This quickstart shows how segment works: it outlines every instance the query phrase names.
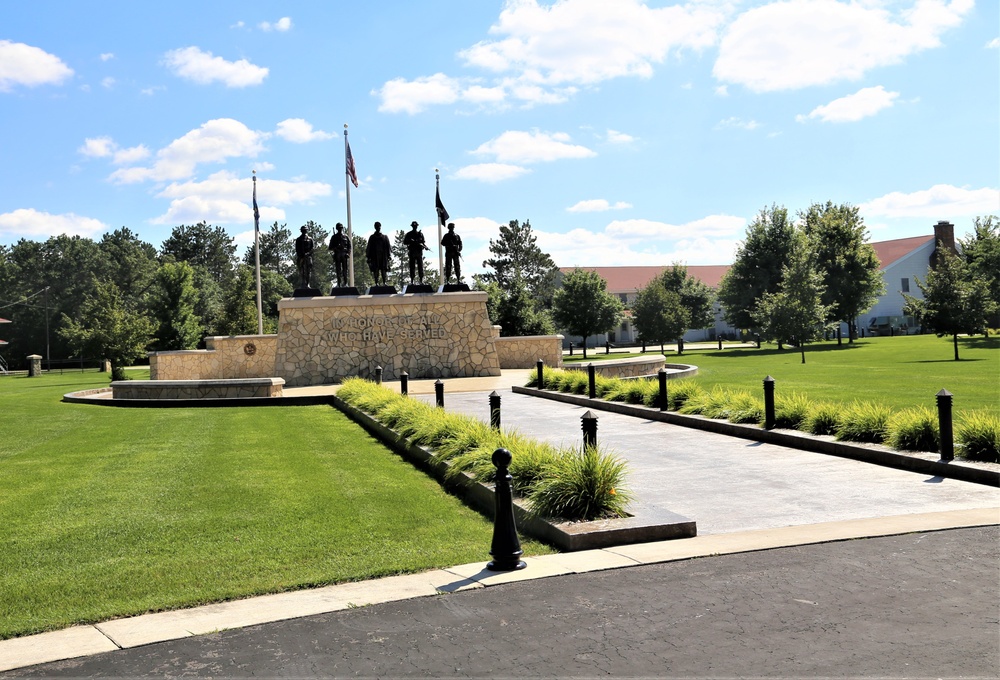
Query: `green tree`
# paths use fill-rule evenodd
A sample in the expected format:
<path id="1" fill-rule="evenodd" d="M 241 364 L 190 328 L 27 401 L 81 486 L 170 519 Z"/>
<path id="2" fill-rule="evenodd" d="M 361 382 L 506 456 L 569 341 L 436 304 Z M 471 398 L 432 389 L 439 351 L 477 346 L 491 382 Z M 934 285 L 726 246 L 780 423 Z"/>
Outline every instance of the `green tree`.
<path id="1" fill-rule="evenodd" d="M 589 336 L 609 331 L 619 323 L 623 309 L 621 301 L 615 296 L 607 292 L 607 282 L 595 272 L 576 269 L 563 278 L 562 285 L 553 296 L 552 316 L 556 325 L 569 333 L 583 338 L 584 355 L 586 359 L 586 341 Z"/>
<path id="2" fill-rule="evenodd" d="M 501 326 L 501 337 L 544 335 L 552 335 L 555 330 L 547 311 L 539 309 L 538 303 L 531 296 L 523 280 L 517 278 L 512 289 L 503 291 L 497 283 L 486 283 L 474 277 L 475 287 L 488 293 L 487 310 L 491 320 L 495 324 Z"/>
<path id="3" fill-rule="evenodd" d="M 363 293 L 374 284 L 374 279 L 368 267 L 366 258 L 367 238 L 354 233 L 352 241 L 352 254 L 354 274 L 354 283 L 356 288 Z"/>
<path id="4" fill-rule="evenodd" d="M 807 342 L 820 336 L 830 309 L 822 303 L 824 288 L 821 275 L 816 269 L 815 255 L 812 251 L 808 237 L 803 233 L 798 233 L 788 260 L 783 269 L 781 289 L 775 293 L 764 293 L 757 303 L 754 312 L 754 320 L 767 336 L 782 341 L 795 341 L 799 346 L 802 364 L 806 362 L 804 350 Z"/>
<path id="5" fill-rule="evenodd" d="M 994 304 L 994 316 L 1000 308 L 1000 221 L 995 215 L 975 217 L 973 233 L 964 239 L 959 239 L 963 254 L 972 276 L 986 283 L 990 291 L 989 295 Z M 1000 326 L 1000 320 L 995 315 L 991 321 Z"/>
<path id="6" fill-rule="evenodd" d="M 322 292 L 330 292 L 334 273 L 332 256 L 327 247 L 329 241 L 330 233 L 326 230 L 320 224 L 310 220 L 303 225 L 314 241 L 313 260 L 313 285 Z M 294 285 L 299 285 L 296 277 Z"/>
<path id="7" fill-rule="evenodd" d="M 857 207 L 846 204 L 836 205 L 829 201 L 825 204 L 814 203 L 802 216 L 803 227 L 815 252 L 816 265 L 822 273 L 825 287 L 823 302 L 829 309 L 829 321 L 845 322 L 850 330 L 848 342 L 854 342 L 857 317 L 872 307 L 885 290 L 883 277 L 880 270 L 881 264 L 872 246 L 868 242 L 868 233 Z M 838 343 L 840 338 L 838 323 Z"/>
<path id="8" fill-rule="evenodd" d="M 155 323 L 143 314 L 129 309 L 116 285 L 110 281 L 103 282 L 97 281 L 94 288 L 94 295 L 87 298 L 80 308 L 75 319 L 64 314 L 60 334 L 69 344 L 108 360 L 111 364 L 113 381 L 127 379 L 123 369 L 144 354 L 155 329 Z"/>
<path id="9" fill-rule="evenodd" d="M 795 229 L 788 219 L 787 210 L 783 207 L 773 206 L 762 209 L 747 230 L 746 237 L 737 249 L 733 265 L 722 279 L 718 291 L 718 300 L 723 306 L 724 317 L 729 324 L 737 328 L 749 329 L 754 327 L 753 312 L 760 297 L 765 293 L 775 293 L 779 291 L 782 281 L 782 266 L 787 260 L 792 247 Z"/>
<path id="10" fill-rule="evenodd" d="M 557 284 L 559 270 L 550 256 L 539 249 L 528 219 L 522 225 L 516 220 L 511 220 L 508 225 L 500 227 L 500 237 L 496 240 L 490 239 L 489 247 L 492 257 L 483 262 L 483 266 L 489 270 L 480 276 L 487 282 L 496 282 L 502 289 L 509 290 L 514 285 L 515 279 L 520 278 L 524 281 L 531 295 L 543 306 L 547 308 L 552 305 L 553 297 Z"/>
<path id="11" fill-rule="evenodd" d="M 715 299 L 715 293 L 710 287 L 690 275 L 686 266 L 675 262 L 672 266 L 664 270 L 658 278 L 665 290 L 674 292 L 679 296 L 681 308 L 686 311 L 687 325 L 680 333 L 668 339 L 677 339 L 678 353 L 683 353 L 683 333 L 690 328 L 698 329 L 712 326 L 715 320 L 713 310 L 713 303 Z"/>
<path id="12" fill-rule="evenodd" d="M 200 266 L 205 268 L 216 282 L 221 284 L 232 276 L 236 246 L 232 239 L 222 227 L 208 225 L 204 221 L 194 225 L 182 225 L 174 228 L 170 236 L 162 243 L 160 251 L 162 256 L 172 258 L 177 261 L 187 262 L 193 266 Z"/>
<path id="13" fill-rule="evenodd" d="M 259 236 L 260 248 L 260 262 L 261 270 L 275 272 L 291 282 L 296 275 L 294 243 L 292 234 L 285 223 L 280 225 L 275 221 L 266 231 L 262 231 Z M 254 246 L 249 246 L 244 254 L 243 263 L 253 269 L 256 265 Z M 317 248 L 322 244 L 316 244 Z"/>
<path id="14" fill-rule="evenodd" d="M 633 322 L 640 336 L 646 343 L 662 345 L 669 340 L 681 338 L 690 325 L 690 311 L 684 307 L 680 294 L 672 290 L 667 290 L 662 280 L 658 276 L 639 292 L 632 306 Z M 682 345 L 678 342 L 678 354 Z"/>
<path id="15" fill-rule="evenodd" d="M 406 231 L 398 230 L 393 233 L 392 238 L 390 268 L 388 275 L 389 284 L 394 286 L 398 291 L 402 291 L 410 281 L 409 274 L 409 259 L 408 250 L 403 241 Z M 423 261 L 425 283 L 436 284 L 439 278 L 437 268 L 425 255 Z M 432 246 L 428 243 L 428 247 Z"/>
<path id="16" fill-rule="evenodd" d="M 959 361 L 958 335 L 979 333 L 985 330 L 988 317 L 996 308 L 996 304 L 990 297 L 988 282 L 973 275 L 970 267 L 963 259 L 944 248 L 938 248 L 941 255 L 936 267 L 930 270 L 924 282 L 915 276 L 915 281 L 923 296 L 922 300 L 905 294 L 907 312 L 921 319 L 921 323 L 941 337 L 952 335 L 954 350 L 954 360 Z"/>
<path id="17" fill-rule="evenodd" d="M 149 303 L 150 310 L 157 327 L 153 349 L 160 351 L 194 349 L 201 338 L 202 330 L 201 321 L 195 312 L 198 296 L 194 286 L 194 269 L 185 262 L 177 262 L 167 261 L 157 271 Z"/>
<path id="18" fill-rule="evenodd" d="M 107 268 L 100 272 L 94 272 L 100 278 L 113 281 L 117 285 L 125 300 L 132 304 L 139 305 L 152 283 L 159 267 L 156 248 L 150 244 L 142 241 L 126 226 L 103 236 L 97 247 L 106 255 Z"/>
<path id="19" fill-rule="evenodd" d="M 222 308 L 218 331 L 223 335 L 240 335 L 257 334 L 256 286 L 254 273 L 249 267 L 239 264 L 229 285 L 225 290 L 223 297 Z"/>

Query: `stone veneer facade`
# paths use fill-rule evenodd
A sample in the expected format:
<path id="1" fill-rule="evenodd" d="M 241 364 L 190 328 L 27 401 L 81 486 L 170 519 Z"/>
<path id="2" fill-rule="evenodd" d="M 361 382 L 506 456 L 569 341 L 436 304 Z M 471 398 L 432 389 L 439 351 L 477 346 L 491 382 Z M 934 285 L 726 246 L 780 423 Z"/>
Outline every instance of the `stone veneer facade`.
<path id="1" fill-rule="evenodd" d="M 278 335 L 245 335 L 241 336 L 214 336 L 205 338 L 207 349 L 149 353 L 151 380 L 193 380 L 275 377 L 275 359 L 278 340 Z"/>
<path id="2" fill-rule="evenodd" d="M 659 369 L 666 367 L 666 358 L 662 355 L 651 354 L 647 356 L 608 360 L 600 360 L 593 362 L 596 374 L 606 377 L 619 377 L 623 378 L 647 376 L 656 374 Z M 587 371 L 588 363 L 580 362 L 565 365 L 566 370 Z"/>
<path id="3" fill-rule="evenodd" d="M 497 338 L 496 343 L 500 366 L 505 369 L 515 369 L 534 368 L 538 359 L 542 359 L 547 367 L 562 367 L 562 343 L 565 336 L 559 335 L 550 336 L 535 336 L 503 337 Z"/>
<path id="4" fill-rule="evenodd" d="M 404 370 L 413 379 L 431 378 L 496 376 L 500 374 L 500 364 L 495 344 L 498 333 L 488 318 L 485 291 L 429 294 L 403 294 L 380 296 L 289 298 L 279 301 L 279 329 L 273 374 L 284 378 L 288 387 L 337 383 L 350 376 L 373 377 L 378 366 L 382 367 L 384 380 L 396 380 Z"/>
<path id="5" fill-rule="evenodd" d="M 284 380 L 277 378 L 248 378 L 244 379 L 199 380 L 116 381 L 111 383 L 113 399 L 146 400 L 215 399 L 282 397 Z"/>

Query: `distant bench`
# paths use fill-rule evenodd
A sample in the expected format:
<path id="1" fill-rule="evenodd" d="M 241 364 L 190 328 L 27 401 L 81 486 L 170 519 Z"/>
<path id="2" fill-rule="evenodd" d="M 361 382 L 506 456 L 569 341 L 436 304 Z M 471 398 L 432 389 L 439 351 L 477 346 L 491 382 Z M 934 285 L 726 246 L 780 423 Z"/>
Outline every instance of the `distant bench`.
<path id="1" fill-rule="evenodd" d="M 210 379 L 198 380 L 145 380 L 113 381 L 111 384 L 113 399 L 154 400 L 220 399 L 266 397 L 281 397 L 283 393 L 284 378 L 263 378 Z"/>

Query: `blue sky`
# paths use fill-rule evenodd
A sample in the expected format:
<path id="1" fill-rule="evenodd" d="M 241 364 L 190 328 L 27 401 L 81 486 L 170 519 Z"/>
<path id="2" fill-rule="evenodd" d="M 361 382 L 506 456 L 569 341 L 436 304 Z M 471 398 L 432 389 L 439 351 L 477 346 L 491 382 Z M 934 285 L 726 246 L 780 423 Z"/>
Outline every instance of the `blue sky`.
<path id="1" fill-rule="evenodd" d="M 204 221 L 224 227 L 243 247 L 252 242 L 251 171 L 257 170 L 261 224 L 345 223 L 344 123 L 362 183 L 351 191 L 353 231 L 367 236 L 375 219 L 393 231 L 416 220 L 433 235 L 435 168 L 440 169 L 442 198 L 465 241 L 467 266 L 476 272 L 500 223 L 530 219 L 542 246 L 560 265 L 727 264 L 748 223 L 761 208 L 776 203 L 798 212 L 817 200 L 859 205 L 873 241 L 927 234 L 938 219 L 951 220 L 964 235 L 974 216 L 1000 212 L 1000 13 L 996 0 L 880 0 L 698 1 L 578 0 L 319 2 L 59 2 L 5 3 L 0 35 L 0 244 L 66 233 L 95 237 L 124 225 L 158 247 L 174 226 Z"/>

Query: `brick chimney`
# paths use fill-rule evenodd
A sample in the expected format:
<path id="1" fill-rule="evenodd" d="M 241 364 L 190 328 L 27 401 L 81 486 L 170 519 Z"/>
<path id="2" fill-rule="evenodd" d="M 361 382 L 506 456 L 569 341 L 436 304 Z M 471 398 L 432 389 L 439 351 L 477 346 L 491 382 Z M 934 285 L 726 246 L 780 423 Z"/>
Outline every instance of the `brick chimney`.
<path id="1" fill-rule="evenodd" d="M 954 233 L 954 224 L 947 221 L 941 220 L 934 225 L 935 249 L 930 257 L 930 266 L 935 269 L 941 256 L 939 253 L 942 249 L 947 250 L 956 255 L 957 251 Z"/>

